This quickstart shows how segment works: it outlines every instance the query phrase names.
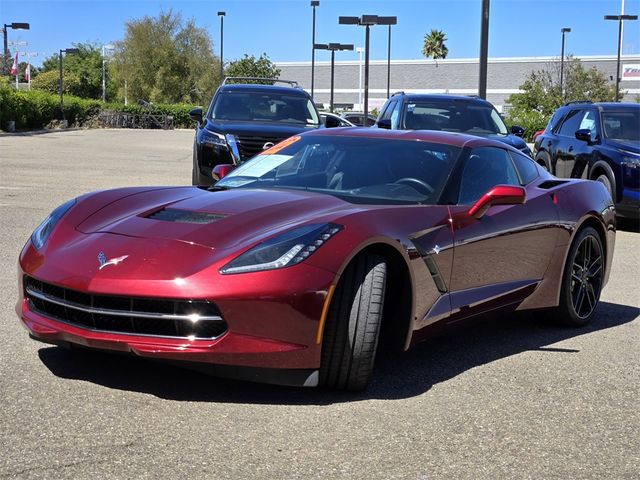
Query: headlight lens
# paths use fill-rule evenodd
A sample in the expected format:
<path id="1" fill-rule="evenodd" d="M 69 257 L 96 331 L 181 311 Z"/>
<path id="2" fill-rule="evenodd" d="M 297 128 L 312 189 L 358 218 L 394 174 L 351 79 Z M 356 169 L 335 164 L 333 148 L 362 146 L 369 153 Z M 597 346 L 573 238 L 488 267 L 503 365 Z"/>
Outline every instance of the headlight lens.
<path id="1" fill-rule="evenodd" d="M 344 228 L 340 225 L 329 223 L 325 224 L 313 224 L 300 227 L 268 240 L 252 248 L 227 264 L 219 271 L 223 274 L 244 273 L 277 269 L 298 264 L 310 256 L 327 241 L 338 232 Z"/>
<path id="2" fill-rule="evenodd" d="M 640 169 L 640 156 L 632 156 L 626 155 L 622 157 L 622 159 L 621 164 L 625 167 L 633 169 Z"/>
<path id="3" fill-rule="evenodd" d="M 46 242 L 55 226 L 71 207 L 75 205 L 77 199 L 73 199 L 66 202 L 55 209 L 44 220 L 34 231 L 31 236 L 31 242 L 36 249 L 40 249 Z"/>
<path id="4" fill-rule="evenodd" d="M 201 143 L 209 146 L 226 146 L 227 144 L 226 139 L 225 141 L 225 136 L 208 130 L 202 130 Z"/>

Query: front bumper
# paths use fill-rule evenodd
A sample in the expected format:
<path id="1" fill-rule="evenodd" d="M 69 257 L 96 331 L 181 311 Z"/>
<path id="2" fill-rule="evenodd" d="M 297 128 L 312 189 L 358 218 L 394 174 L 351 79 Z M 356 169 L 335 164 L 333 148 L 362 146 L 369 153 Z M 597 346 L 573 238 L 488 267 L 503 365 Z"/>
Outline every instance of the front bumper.
<path id="1" fill-rule="evenodd" d="M 151 289 L 149 280 L 112 281 L 108 279 L 81 279 L 44 268 L 46 263 L 34 272 L 25 268 L 24 256 L 29 254 L 30 248 L 26 248 L 19 266 L 19 295 L 16 312 L 32 338 L 47 343 L 129 353 L 137 356 L 183 363 L 186 367 L 196 365 L 219 375 L 264 382 L 311 386 L 317 383 L 317 371 L 320 365 L 322 326 L 320 321 L 329 286 L 335 281 L 335 274 L 309 265 L 302 264 L 285 269 L 236 275 L 225 275 L 215 290 L 197 298 L 215 302 L 228 327 L 227 331 L 218 338 L 206 339 L 174 338 L 95 330 L 68 323 L 62 319 L 50 317 L 34 309 L 25 295 L 23 283 L 24 275 L 29 275 L 49 283 L 78 291 L 80 285 L 89 285 L 85 293 L 142 296 L 146 290 L 148 296 L 156 298 L 184 298 L 184 290 L 175 286 L 174 281 L 154 282 Z M 202 285 L 194 291 L 204 291 Z"/>

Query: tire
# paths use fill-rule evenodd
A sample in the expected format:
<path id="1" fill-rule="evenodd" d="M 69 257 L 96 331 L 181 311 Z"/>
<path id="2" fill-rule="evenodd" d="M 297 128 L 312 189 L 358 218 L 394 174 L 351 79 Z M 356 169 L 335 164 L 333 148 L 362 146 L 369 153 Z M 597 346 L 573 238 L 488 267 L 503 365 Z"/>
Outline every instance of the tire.
<path id="1" fill-rule="evenodd" d="M 615 197 L 613 191 L 613 186 L 611 181 L 607 174 L 603 174 L 605 173 L 599 175 L 595 180 L 603 184 L 607 189 L 612 199 L 615 201 Z"/>
<path id="2" fill-rule="evenodd" d="M 343 274 L 334 293 L 328 313 L 323 338 L 320 374 L 320 384 L 327 387 L 344 390 L 357 391 L 365 389 L 371 377 L 377 348 L 383 311 L 387 266 L 383 257 L 378 255 L 364 254 L 358 256 L 347 268 Z"/>
<path id="3" fill-rule="evenodd" d="M 544 152 L 540 152 L 536 155 L 535 160 L 535 162 L 543 167 L 543 168 L 551 173 L 551 169 L 549 155 Z"/>
<path id="4" fill-rule="evenodd" d="M 591 227 L 587 227 L 578 232 L 571 246 L 564 270 L 559 305 L 552 313 L 552 319 L 558 324 L 577 327 L 585 325 L 590 321 L 594 313 L 600 297 L 604 272 L 604 263 L 605 259 L 601 240 L 595 229 Z"/>

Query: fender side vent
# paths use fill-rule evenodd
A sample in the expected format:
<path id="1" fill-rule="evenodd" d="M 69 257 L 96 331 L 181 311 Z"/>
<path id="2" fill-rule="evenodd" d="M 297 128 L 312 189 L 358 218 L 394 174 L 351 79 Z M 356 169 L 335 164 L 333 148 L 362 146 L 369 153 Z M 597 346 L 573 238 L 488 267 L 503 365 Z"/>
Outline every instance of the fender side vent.
<path id="1" fill-rule="evenodd" d="M 564 180 L 547 180 L 538 185 L 538 188 L 545 189 L 550 189 L 566 183 L 568 183 L 568 181 Z"/>
<path id="2" fill-rule="evenodd" d="M 225 217 L 225 215 L 219 214 L 214 214 L 210 213 L 168 208 L 164 208 L 148 215 L 146 218 L 155 220 L 180 223 L 203 224 L 211 223 Z"/>

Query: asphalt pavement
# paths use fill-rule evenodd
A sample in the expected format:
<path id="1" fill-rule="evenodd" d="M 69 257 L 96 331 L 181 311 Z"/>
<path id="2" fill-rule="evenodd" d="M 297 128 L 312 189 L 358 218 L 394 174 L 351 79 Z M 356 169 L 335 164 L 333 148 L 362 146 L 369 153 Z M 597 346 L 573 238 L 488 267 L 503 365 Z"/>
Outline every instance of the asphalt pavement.
<path id="1" fill-rule="evenodd" d="M 604 291 L 595 322 L 583 329 L 557 328 L 524 313 L 492 320 L 429 340 L 409 353 L 379 357 L 372 385 L 362 394 L 347 394 L 318 389 L 295 389 L 219 379 L 159 363 L 101 353 L 68 351 L 31 340 L 15 315 L 17 256 L 31 232 L 55 206 L 86 191 L 129 185 L 190 184 L 192 131 L 78 130 L 48 133 L 0 135 L 0 366 L 0 478 L 50 478 L 373 479 L 640 479 L 640 234 L 635 232 L 637 224 L 618 232 L 612 276 Z"/>

